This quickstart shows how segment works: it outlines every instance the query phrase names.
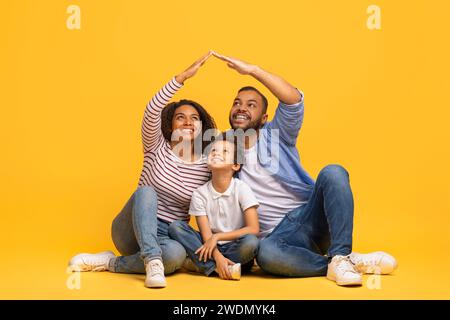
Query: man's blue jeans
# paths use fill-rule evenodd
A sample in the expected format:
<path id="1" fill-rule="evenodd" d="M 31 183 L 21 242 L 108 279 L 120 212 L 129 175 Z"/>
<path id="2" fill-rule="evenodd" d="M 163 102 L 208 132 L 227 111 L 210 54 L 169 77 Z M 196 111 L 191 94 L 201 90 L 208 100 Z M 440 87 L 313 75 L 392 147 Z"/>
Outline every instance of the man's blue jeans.
<path id="1" fill-rule="evenodd" d="M 162 259 L 166 275 L 174 272 L 181 267 L 186 257 L 186 252 L 182 245 L 176 241 L 169 238 L 168 232 L 169 224 L 157 218 L 157 196 L 155 191 L 149 186 L 145 186 L 137 189 L 128 201 L 125 206 L 112 223 L 112 239 L 117 249 L 122 256 L 111 259 L 108 268 L 110 272 L 125 273 L 145 273 L 145 263 L 153 259 Z"/>
<path id="2" fill-rule="evenodd" d="M 201 234 L 195 230 L 187 223 L 183 221 L 174 221 L 169 228 L 169 236 L 181 243 L 185 248 L 189 257 L 203 274 L 210 275 L 215 270 L 216 265 L 214 260 L 207 260 L 207 262 L 199 261 L 199 256 L 194 253 L 203 244 Z M 235 263 L 242 263 L 242 271 L 249 271 L 252 267 L 254 258 L 258 250 L 259 239 L 253 235 L 247 234 L 233 241 L 221 245 L 217 245 L 218 250 L 227 258 Z"/>
<path id="3" fill-rule="evenodd" d="M 311 196 L 307 204 L 289 212 L 268 236 L 261 241 L 257 257 L 258 264 L 265 272 L 277 275 L 296 277 L 321 276 L 326 275 L 329 258 L 338 255 L 349 255 L 352 249 L 353 214 L 354 208 L 353 197 L 349 182 L 348 172 L 342 167 L 338 165 L 328 165 L 320 171 Z"/>

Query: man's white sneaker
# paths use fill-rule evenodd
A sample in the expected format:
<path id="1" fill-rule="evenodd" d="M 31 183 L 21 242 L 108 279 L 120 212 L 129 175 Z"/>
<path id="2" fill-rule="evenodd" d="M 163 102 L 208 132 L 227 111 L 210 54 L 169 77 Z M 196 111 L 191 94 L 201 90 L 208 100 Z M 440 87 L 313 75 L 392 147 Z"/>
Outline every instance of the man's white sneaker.
<path id="1" fill-rule="evenodd" d="M 354 286 L 362 284 L 362 277 L 360 273 L 355 269 L 355 267 L 350 260 L 348 256 L 337 255 L 333 257 L 331 261 L 328 265 L 327 278 L 330 280 L 335 281 L 338 285 L 343 286 Z"/>
<path id="2" fill-rule="evenodd" d="M 230 270 L 232 280 L 240 280 L 241 274 L 241 265 L 240 263 L 236 263 L 236 264 L 228 266 L 229 272 Z"/>
<path id="3" fill-rule="evenodd" d="M 350 259 L 355 266 L 358 271 L 364 274 L 387 274 L 391 273 L 396 269 L 398 265 L 394 257 L 382 251 L 365 254 L 356 253 L 356 252 L 350 254 Z"/>
<path id="4" fill-rule="evenodd" d="M 98 253 L 94 254 L 84 253 L 76 255 L 69 261 L 69 266 L 72 271 L 80 271 L 84 272 L 89 271 L 93 271 L 95 272 L 107 270 L 110 259 L 116 257 L 113 252 L 109 251 L 105 251 Z"/>
<path id="5" fill-rule="evenodd" d="M 145 286 L 149 288 L 159 288 L 166 287 L 166 280 L 164 274 L 164 266 L 162 260 L 158 259 L 154 259 L 149 261 L 146 265 L 146 273 Z"/>

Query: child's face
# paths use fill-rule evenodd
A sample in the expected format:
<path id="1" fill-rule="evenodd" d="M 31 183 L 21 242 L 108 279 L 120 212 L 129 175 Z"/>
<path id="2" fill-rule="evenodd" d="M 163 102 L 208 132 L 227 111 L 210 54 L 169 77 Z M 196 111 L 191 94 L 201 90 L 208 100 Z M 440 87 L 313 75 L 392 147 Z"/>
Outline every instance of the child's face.
<path id="1" fill-rule="evenodd" d="M 231 172 L 231 170 L 238 170 L 235 167 L 239 168 L 239 165 L 234 165 L 234 144 L 228 141 L 222 140 L 224 141 L 218 141 L 213 144 L 208 156 L 208 166 L 212 169 L 222 169 L 229 168 Z"/>

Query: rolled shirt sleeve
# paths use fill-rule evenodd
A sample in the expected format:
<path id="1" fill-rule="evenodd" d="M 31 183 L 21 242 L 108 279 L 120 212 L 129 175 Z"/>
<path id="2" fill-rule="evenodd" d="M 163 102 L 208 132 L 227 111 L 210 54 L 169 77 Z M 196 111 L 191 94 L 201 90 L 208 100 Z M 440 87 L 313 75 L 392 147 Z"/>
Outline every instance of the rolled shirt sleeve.
<path id="1" fill-rule="evenodd" d="M 267 129 L 275 129 L 279 130 L 279 135 L 282 140 L 289 145 L 295 145 L 301 127 L 303 122 L 304 110 L 304 96 L 303 92 L 299 90 L 301 96 L 301 100 L 295 104 L 287 105 L 280 101 L 276 110 L 275 115 L 272 121 L 268 124 Z"/>

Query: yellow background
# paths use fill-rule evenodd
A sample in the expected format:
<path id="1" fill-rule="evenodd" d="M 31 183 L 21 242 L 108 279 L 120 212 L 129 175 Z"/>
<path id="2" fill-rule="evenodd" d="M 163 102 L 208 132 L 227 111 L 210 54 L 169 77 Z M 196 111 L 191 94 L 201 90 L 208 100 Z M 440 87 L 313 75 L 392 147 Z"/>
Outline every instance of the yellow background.
<path id="1" fill-rule="evenodd" d="M 217 299 L 240 298 L 254 299 L 347 298 L 450 298 L 450 278 L 448 274 L 450 192 L 449 112 L 450 67 L 449 24 L 450 2 L 446 0 L 410 1 L 365 0 L 343 1 L 140 1 L 30 1 L 2 0 L 0 7 L 0 98 L 1 111 L 0 204 L 1 225 L 0 298 L 70 298 Z M 154 291 L 143 288 L 144 275 L 81 274 L 81 290 L 69 290 L 66 286 L 66 265 L 72 255 L 79 252 L 94 252 L 114 248 L 110 238 L 110 223 L 136 187 L 142 163 L 140 125 L 146 101 L 166 82 L 209 49 L 243 59 L 282 76 L 305 92 L 306 102 L 305 120 L 298 143 L 304 167 L 315 177 L 322 167 L 330 163 L 340 163 L 349 170 L 356 203 L 355 214 L 354 249 L 358 251 L 387 250 L 398 258 L 400 266 L 394 275 L 382 277 L 381 290 L 371 290 L 366 286 L 344 290 L 324 278 L 280 279 L 255 274 L 236 282 L 179 273 L 168 278 L 168 289 Z M 222 129 L 226 129 L 228 111 L 236 90 L 245 84 L 255 85 L 269 95 L 271 117 L 277 101 L 253 79 L 239 75 L 218 60 L 210 60 L 174 98 L 191 98 L 206 106 Z M 382 30 L 371 31 L 366 28 L 367 7 L 372 4 L 380 5 L 382 14 Z M 68 30 L 66 9 L 72 3 L 81 7 L 81 30 Z"/>

